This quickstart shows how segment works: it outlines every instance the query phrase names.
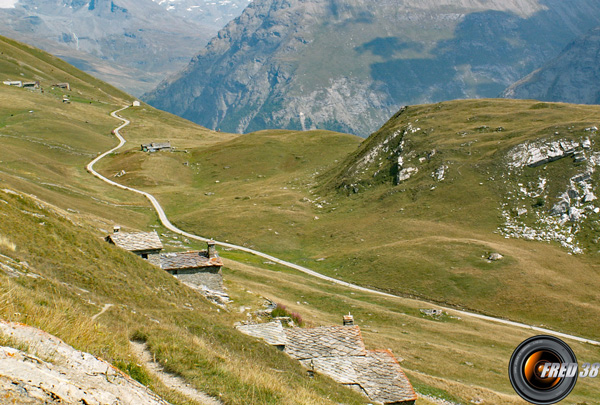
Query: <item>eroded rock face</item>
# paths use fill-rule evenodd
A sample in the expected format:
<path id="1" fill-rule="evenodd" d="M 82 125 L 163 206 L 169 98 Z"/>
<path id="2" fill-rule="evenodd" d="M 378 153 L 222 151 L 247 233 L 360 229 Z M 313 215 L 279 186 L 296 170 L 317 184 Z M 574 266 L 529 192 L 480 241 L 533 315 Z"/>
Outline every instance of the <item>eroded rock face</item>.
<path id="1" fill-rule="evenodd" d="M 569 139 L 550 140 L 546 139 L 520 144 L 508 152 L 507 160 L 506 184 L 518 184 L 518 188 L 508 193 L 503 204 L 502 212 L 505 222 L 500 229 L 505 237 L 520 238 L 531 240 L 558 242 L 572 253 L 584 253 L 580 237 L 589 233 L 598 219 L 600 208 L 595 204 L 598 180 L 598 172 L 597 168 L 600 163 L 600 152 L 597 152 L 597 127 L 591 127 L 579 131 L 586 135 L 577 140 Z M 537 181 L 525 183 L 522 179 L 525 170 L 535 169 L 539 176 Z M 562 163 L 562 169 L 552 170 L 555 161 L 567 158 L 571 163 Z M 549 193 L 550 187 L 561 190 L 558 195 Z M 571 174 L 564 180 L 565 169 Z M 547 201 L 551 201 L 552 205 L 545 207 Z"/>
<path id="2" fill-rule="evenodd" d="M 562 140 L 558 141 L 540 141 L 532 143 L 525 143 L 518 146 L 509 154 L 509 166 L 513 168 L 521 168 L 525 166 L 531 167 L 535 167 L 570 156 L 574 156 L 578 148 L 582 145 L 578 142 L 567 140 Z"/>
<path id="3" fill-rule="evenodd" d="M 0 321 L 0 333 L 21 345 L 28 346 L 28 352 L 10 347 L 0 347 L 0 391 L 3 399 L 9 403 L 30 404 L 94 404 L 169 405 L 147 388 L 123 373 L 108 363 L 88 353 L 79 351 L 68 345 L 58 338 L 38 329 L 21 324 Z"/>

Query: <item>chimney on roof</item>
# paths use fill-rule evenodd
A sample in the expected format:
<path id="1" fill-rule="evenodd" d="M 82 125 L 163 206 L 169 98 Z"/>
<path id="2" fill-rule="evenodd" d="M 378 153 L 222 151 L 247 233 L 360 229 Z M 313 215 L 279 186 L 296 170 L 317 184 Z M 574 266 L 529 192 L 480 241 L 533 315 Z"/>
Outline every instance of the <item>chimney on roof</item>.
<path id="1" fill-rule="evenodd" d="M 343 325 L 346 326 L 353 326 L 354 324 L 354 320 L 353 316 L 349 313 L 348 315 L 344 315 L 343 318 Z"/>
<path id="2" fill-rule="evenodd" d="M 119 233 L 121 228 L 120 226 L 116 225 L 115 225 L 113 229 L 114 234 L 115 233 Z"/>
<path id="3" fill-rule="evenodd" d="M 208 259 L 213 258 L 217 256 L 215 244 L 215 241 L 211 239 L 211 240 L 207 242 L 208 248 Z"/>

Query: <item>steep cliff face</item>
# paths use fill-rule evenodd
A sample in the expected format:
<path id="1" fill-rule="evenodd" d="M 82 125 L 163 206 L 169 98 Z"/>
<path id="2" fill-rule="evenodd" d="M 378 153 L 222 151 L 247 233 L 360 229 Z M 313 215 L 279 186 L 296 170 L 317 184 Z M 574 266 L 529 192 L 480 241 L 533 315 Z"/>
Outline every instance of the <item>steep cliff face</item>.
<path id="1" fill-rule="evenodd" d="M 509 85 L 554 56 L 572 39 L 600 23 L 600 4 L 591 0 L 577 0 L 567 5 L 557 0 L 480 1 L 476 0 L 415 1 L 387 0 L 378 2 L 376 7 L 367 0 L 256 0 L 239 17 L 224 28 L 192 61 L 184 71 L 164 82 L 146 98 L 151 104 L 209 127 L 238 132 L 245 132 L 272 127 L 296 129 L 323 128 L 367 135 L 379 126 L 402 105 L 458 98 L 494 97 Z"/>
<path id="2" fill-rule="evenodd" d="M 0 34 L 40 47 L 67 60 L 78 67 L 136 94 L 144 93 L 158 84 L 166 75 L 175 73 L 187 64 L 198 46 L 205 44 L 215 30 L 173 15 L 150 0 L 21 0 L 11 8 L 0 8 Z"/>
<path id="3" fill-rule="evenodd" d="M 583 104 L 600 104 L 600 28 L 596 28 L 571 43 L 562 51 L 560 55 L 541 68 L 535 71 L 508 88 L 502 95 L 507 98 L 532 99 Z"/>

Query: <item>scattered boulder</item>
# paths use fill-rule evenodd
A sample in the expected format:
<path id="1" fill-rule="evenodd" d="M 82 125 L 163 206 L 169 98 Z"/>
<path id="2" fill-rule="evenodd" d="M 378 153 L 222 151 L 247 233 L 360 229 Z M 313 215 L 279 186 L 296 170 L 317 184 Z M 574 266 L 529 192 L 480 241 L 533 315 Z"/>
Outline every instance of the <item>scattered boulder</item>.
<path id="1" fill-rule="evenodd" d="M 569 210 L 571 203 L 570 204 L 570 199 L 568 193 L 563 193 L 559 198 L 559 200 L 553 207 L 550 211 L 551 216 L 552 215 L 561 215 L 565 213 Z"/>
<path id="2" fill-rule="evenodd" d="M 411 177 L 418 172 L 418 169 L 413 167 L 407 167 L 409 168 L 402 169 L 398 174 L 397 179 L 397 183 L 407 180 Z"/>
<path id="3" fill-rule="evenodd" d="M 430 316 L 436 318 L 441 316 L 444 314 L 443 310 L 439 309 L 420 309 L 420 312 L 427 316 Z"/>
<path id="4" fill-rule="evenodd" d="M 575 208 L 576 207 L 571 207 L 569 210 L 569 217 L 570 221 L 575 222 L 579 221 L 583 212 L 583 210 Z"/>
<path id="5" fill-rule="evenodd" d="M 492 253 L 488 256 L 488 260 L 491 261 L 498 261 L 503 259 L 505 257 L 499 253 L 495 252 L 493 253 Z"/>
<path id="6" fill-rule="evenodd" d="M 572 188 L 567 191 L 567 195 L 568 195 L 570 199 L 575 199 L 579 198 L 579 194 L 577 190 L 573 188 Z"/>

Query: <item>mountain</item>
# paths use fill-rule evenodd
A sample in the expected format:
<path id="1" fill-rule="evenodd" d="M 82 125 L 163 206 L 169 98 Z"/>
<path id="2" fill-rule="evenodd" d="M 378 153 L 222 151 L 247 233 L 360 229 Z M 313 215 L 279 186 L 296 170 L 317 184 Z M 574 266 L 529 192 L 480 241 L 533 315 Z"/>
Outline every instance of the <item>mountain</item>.
<path id="1" fill-rule="evenodd" d="M 226 25 L 230 21 L 239 16 L 245 8 L 253 0 L 153 0 L 158 4 L 171 13 L 177 16 L 187 20 L 195 21 L 203 25 L 213 28 L 215 33 Z"/>
<path id="2" fill-rule="evenodd" d="M 571 43 L 561 52 L 559 56 L 549 62 L 539 69 L 533 72 L 506 89 L 502 96 L 507 98 L 528 99 L 585 104 L 600 104 L 600 28 L 595 28 Z"/>
<path id="3" fill-rule="evenodd" d="M 216 30 L 174 15 L 150 0 L 20 0 L 11 8 L 0 8 L 0 34 L 23 41 L 64 58 L 71 63 L 116 85 L 135 94 L 140 94 L 154 87 L 167 75 L 177 72 L 188 63 L 196 48 L 206 43 Z"/>
<path id="4" fill-rule="evenodd" d="M 556 0 L 473 1 L 447 0 L 440 2 L 389 0 L 374 3 L 364 0 L 258 0 L 249 5 L 242 15 L 225 27 L 191 62 L 185 70 L 164 82 L 145 98 L 150 104 L 211 128 L 234 132 L 247 132 L 272 127 L 296 129 L 323 128 L 367 136 L 403 105 L 459 98 L 494 97 L 509 85 L 553 57 L 570 41 L 600 23 L 600 2 L 589 0 L 567 2 Z"/>

